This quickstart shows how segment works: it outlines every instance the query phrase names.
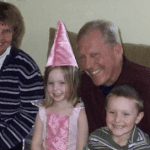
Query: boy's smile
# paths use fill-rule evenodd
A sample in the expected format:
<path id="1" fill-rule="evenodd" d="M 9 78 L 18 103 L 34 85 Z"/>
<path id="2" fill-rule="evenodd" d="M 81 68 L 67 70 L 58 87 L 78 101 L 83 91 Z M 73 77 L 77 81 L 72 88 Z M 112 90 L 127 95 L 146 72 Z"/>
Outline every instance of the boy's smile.
<path id="1" fill-rule="evenodd" d="M 113 139 L 116 141 L 121 141 L 119 140 L 125 141 L 125 145 L 129 138 L 131 133 L 134 126 L 134 125 L 139 123 L 143 116 L 141 116 L 141 111 L 139 114 L 137 109 L 135 100 L 123 97 L 122 97 L 113 96 L 109 98 L 106 110 L 106 122 L 109 129 L 111 130 Z"/>

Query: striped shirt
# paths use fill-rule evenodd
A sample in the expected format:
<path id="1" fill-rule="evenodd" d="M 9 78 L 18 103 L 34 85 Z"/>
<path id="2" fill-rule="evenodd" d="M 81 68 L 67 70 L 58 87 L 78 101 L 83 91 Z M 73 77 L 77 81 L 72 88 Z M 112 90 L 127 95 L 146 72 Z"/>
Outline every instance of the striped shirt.
<path id="1" fill-rule="evenodd" d="M 29 133 L 34 123 L 36 113 L 38 112 L 38 108 L 37 107 L 32 105 L 31 101 L 42 99 L 44 98 L 43 81 L 42 81 L 40 73 L 37 66 L 33 60 L 24 52 L 22 50 L 11 48 L 10 53 L 6 58 L 1 68 L 0 73 L 0 150 L 2 150 L 9 149 L 14 147 L 21 142 L 22 142 L 23 138 Z"/>
<path id="2" fill-rule="evenodd" d="M 109 129 L 107 127 L 103 127 L 94 131 L 89 137 L 88 143 L 87 144 L 84 149 L 85 150 L 150 150 L 150 141 L 149 136 L 141 131 L 138 127 L 134 126 L 133 131 L 126 145 L 125 146 L 121 146 L 114 142 L 112 138 L 111 139 L 111 134 Z"/>

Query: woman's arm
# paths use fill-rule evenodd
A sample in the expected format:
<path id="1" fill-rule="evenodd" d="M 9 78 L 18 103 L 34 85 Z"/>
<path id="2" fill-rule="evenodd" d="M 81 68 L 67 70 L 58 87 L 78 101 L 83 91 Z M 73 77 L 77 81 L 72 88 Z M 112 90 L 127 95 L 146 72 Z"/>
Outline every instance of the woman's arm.
<path id="1" fill-rule="evenodd" d="M 43 124 L 40 118 L 39 114 L 37 114 L 34 128 L 34 132 L 32 140 L 31 149 L 32 150 L 42 150 L 42 145 L 43 141 L 42 138 Z"/>
<path id="2" fill-rule="evenodd" d="M 86 145 L 88 138 L 88 133 L 89 135 L 88 130 L 88 125 L 87 118 L 84 107 L 83 109 L 80 110 L 80 112 L 78 121 L 78 125 L 77 138 L 77 146 L 76 150 L 82 150 L 85 145 Z"/>

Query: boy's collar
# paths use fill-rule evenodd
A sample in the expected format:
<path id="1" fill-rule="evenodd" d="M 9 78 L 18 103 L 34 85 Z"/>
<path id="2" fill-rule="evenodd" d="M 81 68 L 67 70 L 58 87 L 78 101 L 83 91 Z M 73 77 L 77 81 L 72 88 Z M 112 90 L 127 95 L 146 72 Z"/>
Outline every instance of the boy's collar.
<path id="1" fill-rule="evenodd" d="M 135 143 L 136 142 L 138 137 L 138 133 L 137 126 L 135 125 L 131 134 L 130 139 L 129 137 L 129 141 L 130 145 L 131 143 Z"/>
<path id="2" fill-rule="evenodd" d="M 138 148 L 138 145 L 140 148 L 141 145 L 145 145 L 146 146 L 148 144 L 147 141 L 145 134 L 142 130 L 141 130 L 135 125 L 133 129 L 132 133 L 128 142 L 129 146 L 129 148 L 136 146 L 134 147 Z"/>

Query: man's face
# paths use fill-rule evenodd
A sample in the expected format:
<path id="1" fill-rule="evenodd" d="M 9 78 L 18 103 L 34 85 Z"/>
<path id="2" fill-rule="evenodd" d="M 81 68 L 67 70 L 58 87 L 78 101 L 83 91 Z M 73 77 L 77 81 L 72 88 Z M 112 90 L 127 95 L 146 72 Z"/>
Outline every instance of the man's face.
<path id="1" fill-rule="evenodd" d="M 0 56 L 5 52 L 9 45 L 11 45 L 13 33 L 12 30 L 12 26 L 7 24 L 5 24 L 1 22 L 0 23 Z M 8 37 L 7 35 L 8 33 Z"/>
<path id="2" fill-rule="evenodd" d="M 113 84 L 115 82 L 113 81 L 116 75 L 116 66 L 118 61 L 117 58 L 116 46 L 111 46 L 107 43 L 106 42 L 103 36 L 99 30 L 93 30 L 86 35 L 82 37 L 81 38 L 78 43 L 78 48 L 80 56 L 80 64 L 84 71 L 90 76 L 93 81 L 95 85 L 106 85 L 108 86 Z"/>

